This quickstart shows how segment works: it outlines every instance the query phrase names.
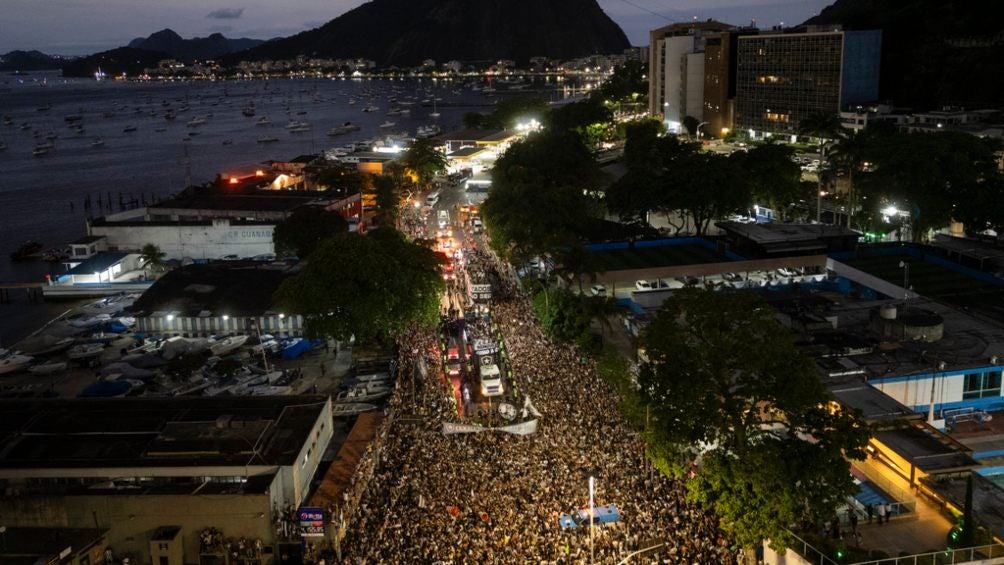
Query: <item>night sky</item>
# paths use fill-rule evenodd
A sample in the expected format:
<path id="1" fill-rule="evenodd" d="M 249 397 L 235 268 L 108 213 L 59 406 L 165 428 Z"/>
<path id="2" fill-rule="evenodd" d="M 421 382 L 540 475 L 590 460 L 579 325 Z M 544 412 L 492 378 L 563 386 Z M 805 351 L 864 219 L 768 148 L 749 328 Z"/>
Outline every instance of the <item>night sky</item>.
<path id="1" fill-rule="evenodd" d="M 144 37 L 163 28 L 171 28 L 186 38 L 220 32 L 229 37 L 244 37 L 264 39 L 290 35 L 317 26 L 362 3 L 358 0 L 286 0 L 282 2 L 255 0 L 3 0 L 0 21 L 0 54 L 15 49 L 35 49 L 51 54 L 79 55 L 92 53 L 124 45 L 136 37 Z M 624 30 L 633 45 L 647 45 L 647 30 L 677 21 L 712 18 L 735 24 L 747 24 L 755 17 L 759 26 L 799 23 L 819 12 L 831 0 L 599 0 L 600 5 Z"/>

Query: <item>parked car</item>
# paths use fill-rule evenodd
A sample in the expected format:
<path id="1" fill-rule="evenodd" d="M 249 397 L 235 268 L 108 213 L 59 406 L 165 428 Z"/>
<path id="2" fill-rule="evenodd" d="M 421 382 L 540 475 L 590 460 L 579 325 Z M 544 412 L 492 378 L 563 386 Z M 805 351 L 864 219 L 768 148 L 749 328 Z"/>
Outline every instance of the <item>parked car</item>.
<path id="1" fill-rule="evenodd" d="M 722 274 L 722 278 L 726 281 L 731 282 L 739 282 L 743 280 L 743 276 L 737 273 L 728 272 Z"/>
<path id="2" fill-rule="evenodd" d="M 778 274 L 783 277 L 793 277 L 801 275 L 796 269 L 792 269 L 783 267 L 776 270 Z"/>
<path id="3" fill-rule="evenodd" d="M 607 296 L 607 290 L 604 284 L 593 284 L 590 289 L 591 294 L 594 296 Z"/>

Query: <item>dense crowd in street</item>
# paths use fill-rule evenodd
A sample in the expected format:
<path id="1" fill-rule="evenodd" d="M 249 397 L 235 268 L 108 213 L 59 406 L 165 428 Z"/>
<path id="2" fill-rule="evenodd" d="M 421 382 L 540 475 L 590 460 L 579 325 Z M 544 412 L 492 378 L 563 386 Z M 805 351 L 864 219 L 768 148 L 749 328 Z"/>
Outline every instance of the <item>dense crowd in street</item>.
<path id="1" fill-rule="evenodd" d="M 589 527 L 563 531 L 558 518 L 588 505 L 588 477 L 596 476 L 596 505 L 615 503 L 623 516 L 621 522 L 594 528 L 594 563 L 616 564 L 633 551 L 665 543 L 660 551 L 634 562 L 703 564 L 734 563 L 738 557 L 710 514 L 686 502 L 683 483 L 662 476 L 645 460 L 642 439 L 618 416 L 616 394 L 598 377 L 591 361 L 585 361 L 571 348 L 553 343 L 539 329 L 527 299 L 519 294 L 510 270 L 504 269 L 492 254 L 478 251 L 480 264 L 489 266 L 493 283 L 492 320 L 503 336 L 520 393 L 529 397 L 541 414 L 538 433 L 524 437 L 493 432 L 443 435 L 441 425 L 458 419 L 453 393 L 437 372 L 436 336 L 434 330 L 415 330 L 399 340 L 401 375 L 409 375 L 421 356 L 429 370 L 412 398 L 409 387 L 401 387 L 387 405 L 394 424 L 375 447 L 376 467 L 353 516 L 346 516 L 348 534 L 340 547 L 343 563 L 535 563 L 588 563 L 590 558 Z"/>

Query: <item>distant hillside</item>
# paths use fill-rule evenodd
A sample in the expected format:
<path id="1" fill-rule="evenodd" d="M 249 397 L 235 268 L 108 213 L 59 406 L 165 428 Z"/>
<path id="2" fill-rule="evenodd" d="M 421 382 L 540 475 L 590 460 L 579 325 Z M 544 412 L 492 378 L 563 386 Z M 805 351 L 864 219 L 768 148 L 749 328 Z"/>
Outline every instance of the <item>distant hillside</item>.
<path id="1" fill-rule="evenodd" d="M 199 60 L 216 58 L 227 54 L 252 48 L 262 44 L 263 40 L 243 38 L 235 39 L 229 39 L 218 33 L 213 34 L 205 38 L 184 39 L 171 29 L 164 29 L 153 34 L 146 38 L 138 38 L 131 41 L 127 47 L 165 53 L 174 58 L 185 61 Z"/>
<path id="2" fill-rule="evenodd" d="M 433 59 L 440 63 L 453 59 L 468 61 L 494 61 L 500 59 L 512 59 L 522 63 L 535 56 L 567 59 L 585 55 L 617 53 L 630 46 L 624 32 L 602 10 L 595 0 L 372 0 L 342 15 L 319 28 L 271 42 L 235 56 L 234 59 L 288 59 L 300 55 L 335 58 L 360 57 L 374 60 L 380 65 L 416 66 L 426 59 Z"/>
<path id="3" fill-rule="evenodd" d="M 22 72 L 31 71 L 58 69 L 65 63 L 65 59 L 56 58 L 37 51 L 27 51 L 15 50 L 0 56 L 0 71 L 9 72 L 20 71 Z"/>
<path id="4" fill-rule="evenodd" d="M 121 75 L 124 71 L 128 76 L 135 76 L 141 74 L 144 68 L 157 66 L 158 61 L 171 57 L 166 53 L 128 47 L 123 47 L 98 53 L 71 61 L 63 66 L 63 76 L 70 77 L 93 77 L 99 67 L 108 77 Z"/>
<path id="5" fill-rule="evenodd" d="M 881 97 L 892 100 L 898 105 L 926 109 L 950 104 L 971 107 L 1001 107 L 1004 103 L 1004 94 L 999 86 L 1004 65 L 1004 2 L 997 0 L 838 0 L 805 24 L 842 24 L 845 29 L 881 29 L 883 33 L 883 49 L 880 86 Z"/>

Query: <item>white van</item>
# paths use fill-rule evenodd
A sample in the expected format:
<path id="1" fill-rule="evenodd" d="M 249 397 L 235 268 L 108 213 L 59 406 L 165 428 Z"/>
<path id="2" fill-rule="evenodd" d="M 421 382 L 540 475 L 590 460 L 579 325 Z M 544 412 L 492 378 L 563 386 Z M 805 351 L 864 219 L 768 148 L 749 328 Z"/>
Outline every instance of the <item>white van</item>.
<path id="1" fill-rule="evenodd" d="M 428 195 L 426 201 L 426 206 L 434 206 L 438 203 L 440 196 L 439 191 L 434 191 Z"/>

